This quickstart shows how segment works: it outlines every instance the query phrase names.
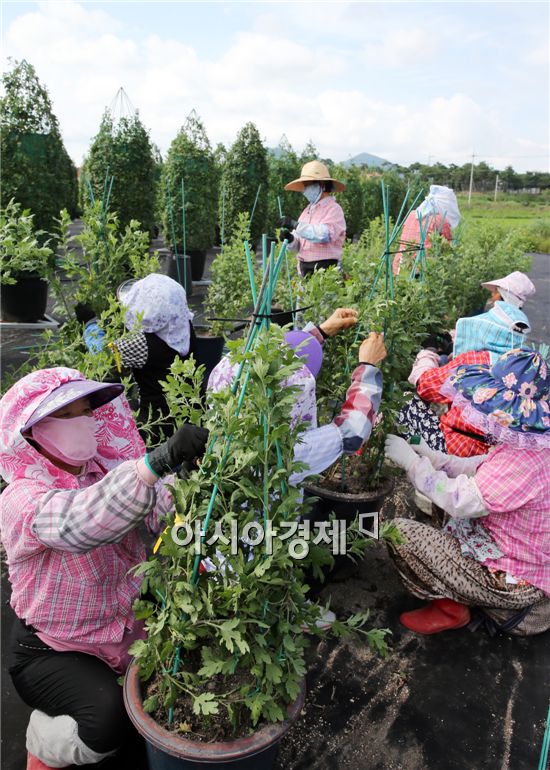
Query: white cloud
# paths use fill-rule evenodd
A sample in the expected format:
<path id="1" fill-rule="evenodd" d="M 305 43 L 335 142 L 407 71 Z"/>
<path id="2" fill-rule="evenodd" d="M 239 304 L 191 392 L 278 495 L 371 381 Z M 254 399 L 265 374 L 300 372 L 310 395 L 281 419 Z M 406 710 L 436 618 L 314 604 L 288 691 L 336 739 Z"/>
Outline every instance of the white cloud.
<path id="1" fill-rule="evenodd" d="M 158 26 L 154 34 L 134 36 L 110 14 L 71 1 L 38 3 L 36 11 L 19 15 L 5 31 L 5 51 L 15 58 L 27 58 L 35 67 L 42 82 L 48 86 L 69 152 L 79 164 L 98 126 L 103 111 L 122 85 L 160 148 L 165 152 L 192 107 L 201 115 L 213 144 L 219 141 L 229 144 L 246 121 L 254 121 L 269 146 L 275 146 L 284 132 L 298 151 L 312 138 L 322 155 L 339 161 L 364 150 L 403 164 L 434 157 L 443 162 L 465 163 L 473 150 L 506 156 L 527 154 L 522 143 L 532 143 L 531 154 L 543 154 L 546 150 L 533 134 L 513 128 L 509 119 L 511 108 L 509 101 L 488 111 L 482 96 L 475 93 L 476 80 L 464 76 L 461 88 L 453 87 L 437 61 L 451 43 L 446 31 L 434 35 L 439 21 L 434 13 L 423 25 L 389 24 L 392 7 L 373 4 L 340 3 L 335 6 L 319 3 L 312 19 L 311 6 L 297 3 L 263 7 L 249 28 L 227 37 L 225 48 L 198 48 L 199 42 Z M 538 60 L 539 55 L 534 49 L 530 55 Z"/>
<path id="2" fill-rule="evenodd" d="M 370 41 L 365 46 L 364 51 L 365 57 L 370 63 L 396 69 L 411 67 L 415 68 L 419 62 L 430 61 L 437 67 L 437 56 L 442 44 L 441 33 L 436 35 L 428 27 L 393 28 L 385 33 L 380 43 Z"/>
<path id="3" fill-rule="evenodd" d="M 523 60 L 528 64 L 537 66 L 542 65 L 548 67 L 549 60 L 548 51 L 548 45 L 531 49 L 523 56 Z"/>

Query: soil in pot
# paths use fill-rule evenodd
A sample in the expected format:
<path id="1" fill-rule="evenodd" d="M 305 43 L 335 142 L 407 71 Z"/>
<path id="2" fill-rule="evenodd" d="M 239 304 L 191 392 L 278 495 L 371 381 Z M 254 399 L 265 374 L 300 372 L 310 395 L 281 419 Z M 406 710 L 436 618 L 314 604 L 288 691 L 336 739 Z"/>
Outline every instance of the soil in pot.
<path id="1" fill-rule="evenodd" d="M 303 518 L 309 521 L 313 529 L 316 522 L 327 522 L 333 512 L 338 519 L 351 523 L 358 514 L 379 512 L 385 499 L 393 487 L 393 479 L 384 477 L 380 478 L 378 487 L 372 490 L 366 490 L 355 492 L 340 492 L 341 482 L 340 476 L 335 474 L 328 480 L 323 480 L 318 484 L 305 484 L 305 492 L 306 496 L 317 498 L 308 514 Z M 336 582 L 348 579 L 357 573 L 360 567 L 360 562 L 356 556 L 354 561 L 344 554 L 338 554 L 334 557 L 334 565 L 332 569 L 324 568 L 325 582 L 315 579 L 312 574 L 307 575 L 307 582 L 310 587 L 312 596 L 316 596 L 328 581 Z M 360 485 L 356 483 L 353 487 Z"/>
<path id="2" fill-rule="evenodd" d="M 3 321 L 26 323 L 39 321 L 44 318 L 47 305 L 48 287 L 48 282 L 42 279 L 38 275 L 30 274 L 18 278 L 17 284 L 0 284 L 0 300 L 2 317 Z"/>
<path id="3" fill-rule="evenodd" d="M 381 477 L 376 489 L 359 491 L 360 481 L 355 482 L 351 480 L 346 486 L 348 491 L 341 491 L 341 477 L 335 474 L 330 480 L 322 480 L 317 484 L 305 484 L 306 495 L 319 498 L 308 515 L 309 521 L 326 521 L 330 518 L 330 514 L 334 512 L 337 518 L 345 519 L 349 522 L 353 520 L 358 513 L 371 513 L 379 510 L 385 498 L 392 489 L 393 483 L 391 478 Z"/>
<path id="4" fill-rule="evenodd" d="M 132 663 L 127 672 L 124 685 L 124 702 L 130 718 L 136 729 L 146 740 L 148 761 L 150 770 L 233 770 L 270 770 L 276 758 L 278 743 L 300 714 L 305 698 L 305 680 L 297 700 L 287 708 L 287 718 L 284 722 L 260 726 L 240 737 L 228 740 L 217 740 L 211 735 L 204 735 L 206 721 L 198 722 L 197 732 L 192 734 L 187 727 L 192 729 L 197 717 L 193 714 L 191 704 L 176 705 L 174 723 L 176 730 L 167 730 L 149 714 L 143 711 L 142 704 L 143 696 L 153 694 L 154 684 L 142 685 L 139 680 L 137 667 Z M 221 716 L 214 729 L 223 734 Z M 211 682 L 214 689 L 217 683 Z M 181 730 L 182 723 L 186 728 Z"/>

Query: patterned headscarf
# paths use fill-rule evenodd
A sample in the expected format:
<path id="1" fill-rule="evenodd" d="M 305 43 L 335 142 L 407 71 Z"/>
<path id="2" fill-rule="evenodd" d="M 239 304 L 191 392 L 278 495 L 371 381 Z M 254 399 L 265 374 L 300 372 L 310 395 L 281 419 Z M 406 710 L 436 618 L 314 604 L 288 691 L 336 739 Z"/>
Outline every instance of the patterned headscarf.
<path id="1" fill-rule="evenodd" d="M 493 367 L 480 364 L 461 366 L 442 386 L 441 393 L 453 398 L 453 405 L 462 409 L 464 418 L 475 427 L 499 441 L 520 448 L 550 448 L 550 376 L 547 363 L 539 353 L 525 350 L 512 350 L 502 356 Z"/>
<path id="2" fill-rule="evenodd" d="M 65 383 L 86 379 L 79 371 L 64 366 L 36 371 L 22 378 L 9 389 L 0 401 L 0 476 L 9 483 L 23 478 L 44 481 L 55 488 L 76 488 L 79 484 L 74 476 L 58 468 L 39 452 L 23 437 L 21 430 L 38 407 L 54 390 Z M 95 458 L 106 470 L 110 470 L 124 461 L 141 457 L 145 452 L 144 444 L 138 432 L 128 402 L 123 394 L 112 401 L 94 410 L 93 415 L 97 425 L 96 435 L 98 450 Z"/>
<path id="3" fill-rule="evenodd" d="M 190 347 L 190 323 L 193 317 L 188 307 L 185 290 L 179 283 L 165 275 L 153 273 L 134 283 L 122 297 L 122 303 L 126 309 L 125 324 L 129 332 L 139 328 L 146 333 L 154 333 L 182 356 L 186 356 Z M 139 326 L 138 315 L 142 316 L 141 326 Z"/>

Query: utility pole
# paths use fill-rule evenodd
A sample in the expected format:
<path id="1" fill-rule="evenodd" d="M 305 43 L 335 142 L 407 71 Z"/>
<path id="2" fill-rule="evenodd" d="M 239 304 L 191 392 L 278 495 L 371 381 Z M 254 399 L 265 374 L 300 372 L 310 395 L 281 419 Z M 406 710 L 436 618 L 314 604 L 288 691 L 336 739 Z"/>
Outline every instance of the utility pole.
<path id="1" fill-rule="evenodd" d="M 498 186 L 499 182 L 499 175 L 497 172 L 496 177 L 495 185 L 494 198 L 495 203 L 497 199 Z"/>
<path id="2" fill-rule="evenodd" d="M 472 204 L 471 203 L 471 198 L 473 186 L 473 180 L 474 160 L 475 156 L 472 152 L 472 157 L 470 175 L 469 190 L 468 201 L 468 205 Z"/>

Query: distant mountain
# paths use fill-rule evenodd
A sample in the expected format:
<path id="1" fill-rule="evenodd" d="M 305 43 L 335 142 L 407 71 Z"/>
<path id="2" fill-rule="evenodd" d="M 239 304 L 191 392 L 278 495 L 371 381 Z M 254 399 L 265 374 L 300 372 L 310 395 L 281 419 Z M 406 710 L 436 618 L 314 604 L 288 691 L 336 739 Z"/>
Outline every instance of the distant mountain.
<path id="1" fill-rule="evenodd" d="M 353 165 L 356 166 L 367 166 L 371 168 L 379 168 L 387 170 L 393 168 L 395 164 L 381 157 L 367 153 L 361 153 L 347 160 L 343 161 L 339 164 L 345 168 Z M 282 156 L 283 152 L 279 146 L 274 148 L 268 148 L 267 150 L 269 154 L 278 159 Z M 330 159 L 320 159 L 324 162 L 328 162 L 329 165 L 334 165 L 333 161 Z"/>
<path id="2" fill-rule="evenodd" d="M 365 165 L 372 168 L 380 168 L 387 169 L 392 168 L 394 164 L 378 156 L 367 153 L 361 153 L 341 163 L 342 167 L 348 167 L 352 165 L 357 166 L 361 166 Z"/>

